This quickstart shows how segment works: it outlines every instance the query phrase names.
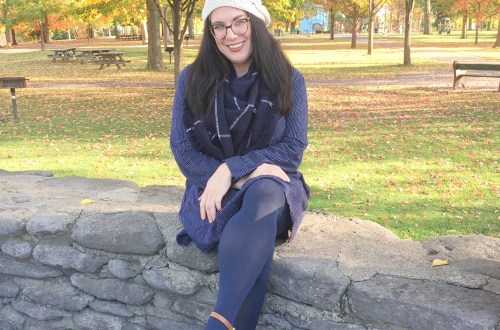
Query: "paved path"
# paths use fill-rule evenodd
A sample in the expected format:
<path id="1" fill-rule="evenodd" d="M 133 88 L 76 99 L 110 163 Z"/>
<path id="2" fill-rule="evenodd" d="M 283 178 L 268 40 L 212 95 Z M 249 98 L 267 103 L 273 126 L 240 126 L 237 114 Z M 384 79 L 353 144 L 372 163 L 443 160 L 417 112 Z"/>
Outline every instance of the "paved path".
<path id="1" fill-rule="evenodd" d="M 382 86 L 424 87 L 435 88 L 453 88 L 453 72 L 451 65 L 453 59 L 443 53 L 437 57 L 433 57 L 428 59 L 449 64 L 449 69 L 426 72 L 410 72 L 396 75 L 392 77 L 369 79 L 334 78 L 306 79 L 308 86 Z M 111 79 L 96 81 L 74 81 L 70 83 L 63 81 L 41 81 L 31 80 L 28 88 L 47 88 L 51 89 L 68 88 L 108 88 L 113 85 L 117 87 L 147 87 L 170 88 L 174 86 L 173 81 L 118 81 Z M 90 45 L 87 40 L 53 41 L 45 46 L 47 50 L 59 47 L 65 47 L 69 44 L 79 47 L 90 47 L 104 44 L 122 48 L 135 47 L 141 45 L 141 41 L 121 43 L 112 38 L 106 39 L 91 39 Z M 467 88 L 498 90 L 498 78 L 470 78 L 467 82 Z M 465 50 L 459 54 L 453 53 L 463 61 L 492 61 L 491 58 L 478 57 L 473 51 Z M 379 48 L 401 49 L 401 41 L 390 41 L 374 39 L 374 47 Z M 19 45 L 12 49 L 1 49 L 1 52 L 27 52 L 39 50 L 41 45 L 35 44 Z M 351 34 L 335 34 L 336 39 L 350 40 Z M 367 34 L 359 34 L 357 41 L 361 43 L 366 42 Z M 188 48 L 197 47 L 198 44 L 191 43 Z M 415 52 L 426 51 L 422 49 L 416 49 Z"/>
<path id="2" fill-rule="evenodd" d="M 447 88 L 451 89 L 453 86 L 453 71 L 451 70 L 437 70 L 429 72 L 413 72 L 402 74 L 398 74 L 393 77 L 370 79 L 361 79 L 341 78 L 307 79 L 306 82 L 309 87 L 317 86 L 377 86 L 381 87 L 388 86 L 418 87 L 431 88 Z M 126 81 L 122 80 L 118 81 L 112 80 L 88 81 L 74 81 L 70 83 L 63 81 L 41 81 L 31 80 L 29 83 L 29 88 L 59 89 L 62 88 L 109 88 L 110 86 L 121 87 L 139 87 L 147 88 L 151 87 L 160 88 L 173 88 L 175 84 L 171 81 L 154 82 L 148 81 Z M 494 90 L 498 89 L 498 78 L 472 78 L 467 81 L 467 88 Z"/>

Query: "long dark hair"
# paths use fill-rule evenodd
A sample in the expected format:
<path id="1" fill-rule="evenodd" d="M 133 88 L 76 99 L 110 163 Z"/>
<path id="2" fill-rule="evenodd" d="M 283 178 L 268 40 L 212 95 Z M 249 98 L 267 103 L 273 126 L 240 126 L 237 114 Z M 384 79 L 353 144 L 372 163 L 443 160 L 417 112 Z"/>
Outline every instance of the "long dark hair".
<path id="1" fill-rule="evenodd" d="M 254 67 L 274 97 L 281 115 L 286 115 L 291 111 L 293 100 L 292 75 L 292 65 L 273 36 L 268 31 L 263 21 L 251 14 L 247 13 L 250 17 L 252 32 L 252 58 Z M 220 85 L 229 72 L 232 64 L 219 50 L 210 31 L 210 21 L 208 17 L 204 24 L 204 32 L 198 55 L 190 68 L 186 78 L 186 97 L 187 103 L 194 113 L 206 114 L 210 112 L 212 102 Z"/>

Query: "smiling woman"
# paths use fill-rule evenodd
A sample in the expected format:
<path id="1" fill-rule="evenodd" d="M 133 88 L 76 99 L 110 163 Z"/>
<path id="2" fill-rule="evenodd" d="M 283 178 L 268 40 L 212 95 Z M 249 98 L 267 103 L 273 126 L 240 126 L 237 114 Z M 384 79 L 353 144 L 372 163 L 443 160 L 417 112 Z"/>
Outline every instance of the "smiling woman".
<path id="1" fill-rule="evenodd" d="M 215 307 L 206 325 L 206 329 L 233 329 L 233 324 L 239 329 L 255 329 L 263 305 L 276 237 L 294 237 L 307 207 L 309 188 L 298 170 L 307 142 L 307 100 L 304 78 L 290 63 L 281 50 L 277 42 L 267 31 L 270 20 L 269 14 L 260 1 L 232 0 L 206 0 L 202 14 L 205 24 L 204 34 L 199 53 L 194 62 L 181 73 L 173 105 L 171 136 L 172 153 L 186 178 L 186 188 L 179 216 L 184 227 L 177 236 L 177 242 L 183 246 L 193 242 L 203 251 L 218 250 L 220 265 L 219 291 Z"/>
<path id="2" fill-rule="evenodd" d="M 249 26 L 249 19 L 244 11 L 235 8 L 227 7 L 222 7 L 213 11 L 211 15 L 211 31 L 215 39 L 218 50 L 233 64 L 237 76 L 240 77 L 247 73 L 251 62 L 252 44 L 251 35 L 252 37 L 252 30 Z"/>

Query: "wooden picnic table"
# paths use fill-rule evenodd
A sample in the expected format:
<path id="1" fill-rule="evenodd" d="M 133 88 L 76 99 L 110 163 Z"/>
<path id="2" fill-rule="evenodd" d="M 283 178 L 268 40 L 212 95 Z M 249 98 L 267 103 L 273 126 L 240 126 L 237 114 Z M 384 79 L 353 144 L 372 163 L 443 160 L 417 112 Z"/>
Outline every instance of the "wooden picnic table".
<path id="1" fill-rule="evenodd" d="M 76 58 L 78 58 L 82 64 L 86 61 L 92 61 L 97 60 L 101 57 L 98 56 L 102 53 L 108 52 L 115 51 L 114 49 L 105 48 L 99 49 L 95 48 L 97 49 L 79 49 L 78 52 L 79 52 L 76 56 Z"/>
<path id="2" fill-rule="evenodd" d="M 76 48 L 74 47 L 67 47 L 69 48 L 65 48 L 53 49 L 53 54 L 46 55 L 54 61 L 51 62 L 56 62 L 57 59 L 61 59 L 63 61 L 68 61 L 72 59 L 76 56 Z"/>
<path id="3" fill-rule="evenodd" d="M 100 64 L 100 66 L 99 70 L 103 70 L 104 66 L 108 67 L 111 65 L 116 65 L 117 69 L 121 69 L 121 65 L 125 66 L 127 65 L 125 64 L 130 62 L 130 60 L 124 60 L 122 56 L 125 52 L 104 52 L 99 54 L 99 58 L 98 60 L 94 60 L 94 63 L 99 64 Z"/>

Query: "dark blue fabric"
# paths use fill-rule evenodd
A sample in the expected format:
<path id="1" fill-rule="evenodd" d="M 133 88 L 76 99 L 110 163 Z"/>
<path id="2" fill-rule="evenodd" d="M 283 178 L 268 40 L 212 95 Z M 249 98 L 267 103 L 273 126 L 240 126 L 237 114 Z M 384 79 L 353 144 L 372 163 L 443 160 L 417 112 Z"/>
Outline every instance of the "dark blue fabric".
<path id="1" fill-rule="evenodd" d="M 179 217 L 184 227 L 177 236 L 177 242 L 182 245 L 186 245 L 193 241 L 201 250 L 206 252 L 214 248 L 218 243 L 226 223 L 234 216 L 241 206 L 242 200 L 246 190 L 251 184 L 253 179 L 246 183 L 240 190 L 230 189 L 223 199 L 223 206 L 221 211 L 217 213 L 215 222 L 211 224 L 207 221 L 201 221 L 198 198 L 202 193 L 208 180 L 222 162 L 199 151 L 187 132 L 188 128 L 183 124 L 183 115 L 185 111 L 189 111 L 185 99 L 185 81 L 188 67 L 181 72 L 174 99 L 170 140 L 171 149 L 179 167 L 186 178 L 186 188 L 179 213 Z M 270 177 L 280 184 L 285 194 L 293 226 L 291 231 L 290 240 L 295 236 L 307 208 L 309 189 L 298 169 L 302 159 L 303 153 L 307 145 L 307 96 L 304 78 L 298 71 L 294 70 L 292 82 L 294 94 L 294 100 L 291 113 L 279 119 L 276 124 L 275 130 L 268 147 L 258 150 L 253 150 L 243 155 L 234 156 L 225 160 L 235 181 L 250 173 L 263 163 L 268 163 L 280 166 L 290 176 L 290 183 L 284 182 L 274 177 Z"/>
<path id="2" fill-rule="evenodd" d="M 273 256 L 275 239 L 282 231 L 286 231 L 291 223 L 286 208 L 285 196 L 280 185 L 273 180 L 265 179 L 259 179 L 250 185 L 246 191 L 241 208 L 227 224 L 221 237 L 218 249 L 220 264 L 219 293 L 214 310 L 223 316 L 239 330 L 254 330 L 261 312 L 267 287 L 268 277 Z M 225 329 L 219 321 L 209 317 L 206 330 Z"/>
<path id="3" fill-rule="evenodd" d="M 273 100 L 269 91 L 265 84 L 261 84 L 260 75 L 251 68 L 249 72 L 241 77 L 236 77 L 234 69 L 224 81 L 219 89 L 215 98 L 212 103 L 211 111 L 207 115 L 195 114 L 191 111 L 184 111 L 183 116 L 184 124 L 198 150 L 221 161 L 236 155 L 243 155 L 252 150 L 261 149 L 268 146 L 277 122 L 280 116 L 277 108 L 273 106 Z"/>

